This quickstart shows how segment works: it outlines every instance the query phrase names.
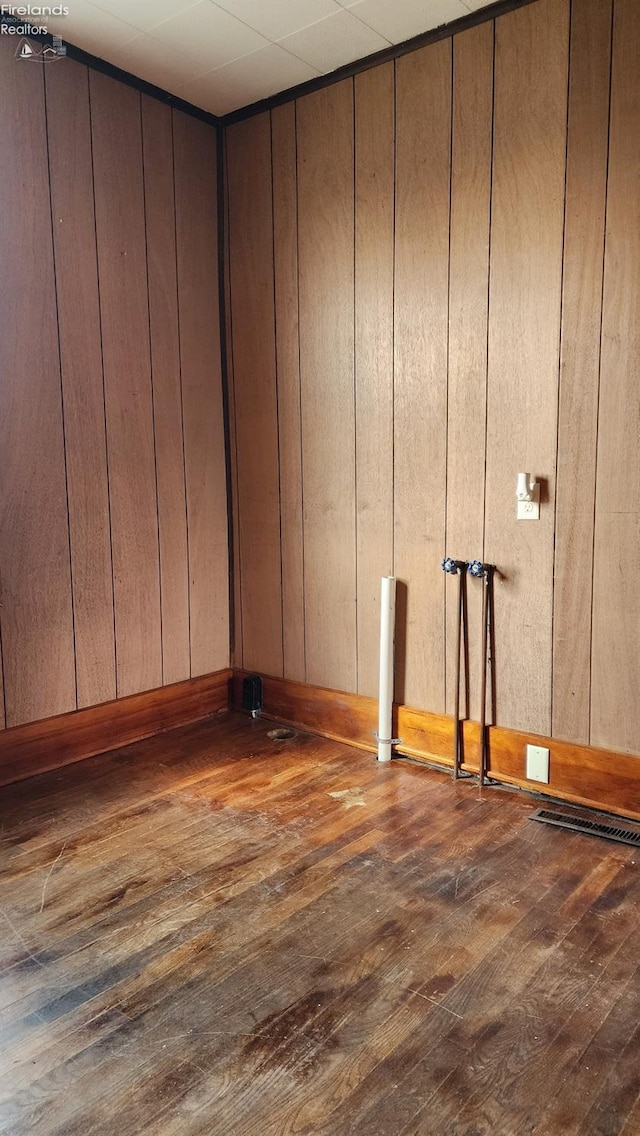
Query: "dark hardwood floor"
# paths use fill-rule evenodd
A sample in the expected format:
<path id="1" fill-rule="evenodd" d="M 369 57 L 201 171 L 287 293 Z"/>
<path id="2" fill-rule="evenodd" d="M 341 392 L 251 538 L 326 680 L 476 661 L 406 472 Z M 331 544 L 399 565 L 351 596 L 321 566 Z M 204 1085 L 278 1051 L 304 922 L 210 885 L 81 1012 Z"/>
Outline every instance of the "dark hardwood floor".
<path id="1" fill-rule="evenodd" d="M 524 795 L 477 787 L 401 761 L 380 767 L 370 754 L 303 734 L 284 742 L 267 738 L 273 724 L 233 716 L 174 732 L 2 790 L 0 905 L 1 1132 L 13 1136 L 136 1136 L 305 1134 L 517 1136 L 636 1136 L 640 1131 L 639 867 L 637 850 L 528 821 L 535 802 Z"/>

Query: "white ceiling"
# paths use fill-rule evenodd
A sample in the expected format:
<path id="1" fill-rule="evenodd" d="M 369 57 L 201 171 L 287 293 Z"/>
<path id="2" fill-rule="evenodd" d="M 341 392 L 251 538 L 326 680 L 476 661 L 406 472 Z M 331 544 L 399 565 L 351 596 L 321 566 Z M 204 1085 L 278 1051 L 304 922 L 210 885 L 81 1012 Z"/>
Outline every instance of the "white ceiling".
<path id="1" fill-rule="evenodd" d="M 311 79 L 486 6 L 491 0 L 68 0 L 69 15 L 46 18 L 49 32 L 207 111 L 221 115 Z"/>

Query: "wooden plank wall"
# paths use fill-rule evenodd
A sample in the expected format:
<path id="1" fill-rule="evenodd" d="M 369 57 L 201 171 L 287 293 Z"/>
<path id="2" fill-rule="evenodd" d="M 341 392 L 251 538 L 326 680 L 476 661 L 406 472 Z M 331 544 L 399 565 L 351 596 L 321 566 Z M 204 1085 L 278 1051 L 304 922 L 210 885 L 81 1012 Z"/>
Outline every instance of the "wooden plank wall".
<path id="1" fill-rule="evenodd" d="M 298 106 L 298 162 L 299 330 L 303 480 L 303 532 L 305 563 L 305 604 L 306 670 L 308 680 L 349 689 L 357 682 L 356 585 L 354 285 L 354 83 L 349 80 L 307 96 Z"/>
<path id="2" fill-rule="evenodd" d="M 615 0 L 614 9 L 609 163 L 603 293 L 593 581 L 591 736 L 594 744 L 603 744 L 603 738 L 622 750 L 638 750 L 638 713 L 637 646 L 640 633 L 640 591 L 637 584 L 640 543 L 640 463 L 637 456 L 640 436 L 640 170 L 640 81 L 637 63 L 640 56 L 640 8 L 634 0 Z"/>
<path id="3" fill-rule="evenodd" d="M 3 300 L 0 309 L 0 539 L 1 620 L 5 717 L 7 726 L 75 708 L 76 686 L 66 465 L 64 448 L 63 407 L 50 204 L 43 68 L 25 66 L 15 59 L 10 37 L 0 37 L 0 151 L 0 185 L 3 207 L 0 229 L 0 260 L 3 276 Z"/>
<path id="4" fill-rule="evenodd" d="M 208 125 L 181 112 L 173 112 L 175 201 L 179 327 L 184 430 L 184 451 L 188 541 L 191 677 L 217 671 L 229 654 L 229 609 L 227 503 L 220 348 L 217 215 L 216 210 L 217 158 L 215 135 Z"/>
<path id="5" fill-rule="evenodd" d="M 504 727 L 640 753 L 640 702 L 636 696 L 636 661 L 640 624 L 640 484 L 636 449 L 640 430 L 638 358 L 640 254 L 637 184 L 640 173 L 640 15 L 636 0 L 535 0 L 532 4 L 273 111 L 227 131 L 233 185 L 250 184 L 260 266 L 255 280 L 249 279 L 247 246 L 231 228 L 229 247 L 237 417 L 257 398 L 269 447 L 262 468 L 239 436 L 235 472 L 280 487 L 280 530 L 268 513 L 274 547 L 268 550 L 269 576 L 269 603 L 283 614 L 271 641 L 255 652 L 257 627 L 244 599 L 235 663 L 344 691 L 375 695 L 379 576 L 392 570 L 400 579 L 397 700 L 434 712 L 451 711 L 455 588 L 439 571 L 444 554 L 496 561 L 496 722 Z M 515 476 L 526 469 L 543 483 L 540 522 L 515 521 Z M 250 350 L 270 370 L 259 392 L 235 324 L 247 301 L 264 336 Z M 471 713 L 479 715 L 479 591 L 470 580 Z M 240 550 L 240 587 L 251 578 L 256 564 Z"/>
<path id="6" fill-rule="evenodd" d="M 562 318 L 558 429 L 554 612 L 553 705 L 553 731 L 581 743 L 590 739 L 592 575 L 593 557 L 603 266 L 609 124 L 612 0 L 603 0 L 599 4 L 575 5 L 572 13 L 570 59 Z M 580 479 L 576 475 L 576 455 L 580 454 Z"/>
<path id="7" fill-rule="evenodd" d="M 282 672 L 283 660 L 278 441 L 278 420 L 275 375 L 276 368 L 273 221 L 271 186 L 271 134 L 269 117 L 259 116 L 239 125 L 228 137 L 228 226 L 235 253 L 231 268 L 231 308 L 234 387 L 236 445 L 247 458 L 238 468 L 238 501 L 237 522 L 240 559 L 244 567 L 240 599 L 242 624 L 245 629 L 244 656 L 249 669 L 261 658 L 270 671 Z M 269 186 L 269 192 L 255 199 L 253 188 L 256 183 Z"/>
<path id="8" fill-rule="evenodd" d="M 494 141 L 490 255 L 485 533 L 485 556 L 500 569 L 496 616 L 497 702 L 500 717 L 508 706 L 510 727 L 548 735 L 551 731 L 551 674 L 555 476 L 567 106 L 569 5 L 557 0 L 540 0 L 497 21 L 495 34 Z M 529 471 L 545 482 L 539 522 L 519 523 L 514 518 L 514 487 L 518 470 Z"/>
<path id="9" fill-rule="evenodd" d="M 16 60 L 7 36 L 0 40 L 2 200 L 20 205 L 3 211 L 0 240 L 5 289 L 0 318 L 0 614 L 2 725 L 12 727 L 215 671 L 228 665 L 228 573 L 226 495 L 218 328 L 215 130 L 69 59 L 46 68 Z"/>
<path id="10" fill-rule="evenodd" d="M 300 395 L 298 248 L 296 195 L 297 185 L 295 103 L 290 103 L 274 110 L 271 117 L 272 141 L 274 286 L 278 423 L 279 503 L 282 585 L 282 621 L 283 671 L 285 678 L 305 674 L 304 591 L 304 572 L 301 414 Z"/>
<path id="11" fill-rule="evenodd" d="M 453 100 L 449 282 L 446 538 L 447 553 L 457 559 L 468 557 L 470 549 L 477 549 L 477 558 L 484 559 L 485 467 L 487 396 L 488 284 L 491 199 L 494 24 L 487 22 L 453 40 L 454 87 Z M 480 659 L 481 590 L 469 580 L 466 595 L 468 611 L 468 639 L 469 695 L 473 696 L 468 712 L 477 719 L 480 711 L 479 673 Z M 448 643 L 455 642 L 458 582 L 453 576 L 446 576 L 446 630 Z M 448 666 L 447 671 L 447 711 L 452 713 L 454 701 L 454 666 Z"/>
<path id="12" fill-rule="evenodd" d="M 445 699 L 444 636 L 444 577 L 439 566 L 445 537 L 448 301 L 452 60 L 452 42 L 449 38 L 396 61 L 396 226 L 394 322 L 394 569 L 407 590 L 399 641 L 402 662 L 396 695 L 403 704 L 432 706 L 435 712 L 443 712 Z"/>
<path id="13" fill-rule="evenodd" d="M 376 687 L 378 670 L 379 579 L 393 571 L 393 492 L 394 482 L 393 439 L 394 417 L 393 411 L 394 189 L 395 156 L 394 151 L 394 65 L 390 63 L 358 75 L 355 80 L 355 135 L 357 139 L 355 174 L 355 372 L 356 421 L 355 426 L 357 561 L 357 632 L 358 688 L 369 690 Z"/>

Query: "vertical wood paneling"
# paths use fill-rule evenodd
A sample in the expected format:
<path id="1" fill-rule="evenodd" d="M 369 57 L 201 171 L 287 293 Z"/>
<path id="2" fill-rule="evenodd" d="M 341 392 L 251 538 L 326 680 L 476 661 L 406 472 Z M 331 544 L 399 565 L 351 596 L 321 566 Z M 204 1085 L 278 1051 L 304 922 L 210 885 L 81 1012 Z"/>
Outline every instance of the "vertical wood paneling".
<path id="1" fill-rule="evenodd" d="M 242 642 L 242 614 L 241 593 L 242 559 L 240 555 L 238 503 L 238 453 L 236 433 L 235 390 L 233 368 L 233 327 L 231 313 L 229 218 L 228 183 L 228 163 L 226 153 L 226 133 L 224 139 L 224 176 L 223 180 L 224 240 L 224 266 L 223 275 L 225 314 L 226 351 L 225 356 L 227 385 L 228 389 L 230 470 L 230 497 L 228 506 L 231 510 L 232 546 L 230 550 L 233 594 L 230 598 L 231 664 L 235 667 L 243 667 Z"/>
<path id="2" fill-rule="evenodd" d="M 444 711 L 444 582 L 439 563 L 444 552 L 445 522 L 447 338 L 451 111 L 451 40 L 445 40 L 397 60 L 395 324 L 395 574 L 408 585 L 404 681 L 397 694 L 408 704 Z"/>
<path id="3" fill-rule="evenodd" d="M 190 582 L 182 418 L 172 116 L 168 108 L 72 61 L 46 68 L 14 60 L 14 44 L 0 41 L 1 183 L 5 202 L 19 202 L 19 208 L 5 210 L 0 226 L 0 250 L 6 290 L 0 325 L 0 729 L 182 680 L 190 674 L 189 588 L 198 608 L 193 637 L 194 673 L 218 670 L 228 662 L 227 518 L 219 345 L 215 129 L 176 116 L 182 144 L 177 159 L 181 207 L 181 257 L 187 389 L 193 573 Z"/>
<path id="4" fill-rule="evenodd" d="M 162 685 L 161 628 L 157 504 L 150 362 L 140 94 L 100 73 L 90 72 L 97 238 L 109 469 L 116 634 L 117 694 L 123 696 Z"/>
<path id="5" fill-rule="evenodd" d="M 357 674 L 356 613 L 354 361 L 354 158 L 353 81 L 348 80 L 304 97 L 297 103 L 298 155 L 300 334 L 304 502 L 305 614 L 308 682 L 353 691 Z"/>
<path id="6" fill-rule="evenodd" d="M 448 356 L 447 514 L 446 553 L 458 559 L 483 559 L 488 295 L 492 137 L 493 59 L 493 22 L 488 22 L 454 37 L 454 67 Z M 481 590 L 470 581 L 467 590 L 469 626 L 470 716 L 479 718 L 479 648 L 481 613 Z M 453 712 L 457 601 L 457 581 L 447 576 L 447 711 Z"/>
<path id="7" fill-rule="evenodd" d="M 640 715 L 638 699 L 637 657 L 640 632 L 640 593 L 638 587 L 638 565 L 640 561 L 640 465 L 637 457 L 640 434 L 640 385 L 638 375 L 640 352 L 640 91 L 637 62 L 640 57 L 640 8 L 634 0 L 615 0 L 614 15 L 609 172 L 607 208 L 595 526 L 591 743 L 640 752 Z"/>
<path id="8" fill-rule="evenodd" d="M 52 211 L 63 391 L 78 698 L 78 707 L 85 707 L 116 698 L 115 649 L 110 521 L 95 224 L 88 69 L 70 60 L 63 65 L 45 68 Z"/>
<path id="9" fill-rule="evenodd" d="M 638 14 L 632 0 L 538 0 L 496 20 L 485 24 L 397 60 L 395 182 L 388 152 L 393 134 L 390 64 L 355 78 L 355 121 L 348 81 L 298 101 L 271 112 L 276 340 L 284 606 L 284 673 L 341 690 L 376 693 L 377 580 L 389 553 L 388 494 L 392 487 L 394 570 L 400 581 L 397 697 L 436 712 L 452 708 L 454 602 L 439 568 L 443 553 L 496 562 L 497 722 L 512 728 L 640 751 L 640 713 L 634 697 L 635 647 L 640 621 L 635 591 L 638 558 L 637 443 L 640 409 L 637 390 L 639 133 Z M 516 521 L 515 476 L 524 468 L 543 482 L 540 522 Z M 470 582 L 471 715 L 478 717 L 479 590 Z M 604 259 L 604 220 L 608 151 L 610 32 L 612 5 L 616 26 L 607 245 Z M 256 158 L 236 148 L 237 168 L 251 169 Z M 393 440 L 389 452 L 389 389 L 393 390 Z M 298 341 L 302 414 L 298 420 Z M 395 231 L 388 219 L 395 194 Z"/>
<path id="10" fill-rule="evenodd" d="M 497 720 L 514 728 L 548 735 L 551 727 L 551 681 L 554 513 L 565 156 L 569 10 L 567 0 L 540 0 L 496 20 L 495 98 L 488 388 L 488 429 L 485 550 L 487 559 L 497 564 L 501 576 L 496 588 Z M 545 482 L 539 522 L 516 522 L 515 493 L 517 472 L 525 469 Z"/>
<path id="11" fill-rule="evenodd" d="M 158 504 L 162 630 L 162 671 L 164 684 L 181 681 L 190 676 L 188 566 L 183 433 L 177 296 L 172 124 L 171 109 L 144 95 L 142 101 L 146 234 L 149 300 L 149 310 Z"/>
<path id="12" fill-rule="evenodd" d="M 280 483 L 280 509 L 282 576 L 283 672 L 286 679 L 304 681 L 306 674 L 304 612 L 304 556 L 302 518 L 303 502 L 298 309 L 298 235 L 296 145 L 296 103 L 289 103 L 272 110 L 272 149 L 275 307 Z"/>
<path id="13" fill-rule="evenodd" d="M 355 298 L 356 450 L 357 570 L 358 693 L 378 696 L 380 577 L 393 572 L 393 312 L 394 254 L 394 66 L 391 62 L 355 77 L 356 169 Z"/>
<path id="14" fill-rule="evenodd" d="M 76 698 L 68 520 L 66 494 L 59 346 L 58 342 L 48 172 L 43 69 L 14 59 L 15 43 L 10 37 L 0 37 L 0 198 L 4 204 L 0 233 L 3 299 L 0 309 L 0 562 L 2 639 L 7 726 L 12 726 L 76 708 Z"/>
<path id="15" fill-rule="evenodd" d="M 227 666 L 229 655 L 229 605 L 227 508 L 222 395 L 221 384 L 216 194 L 216 138 L 209 125 L 174 110 L 174 145 L 178 284 L 189 551 L 192 677 Z"/>
<path id="16" fill-rule="evenodd" d="M 552 733 L 584 744 L 589 741 L 591 626 L 594 510 L 605 205 L 606 195 L 612 0 L 582 0 L 573 4 L 571 25 L 566 198 L 558 444 L 554 605 L 553 708 Z"/>
<path id="17" fill-rule="evenodd" d="M 273 216 L 271 162 L 271 121 L 268 112 L 230 128 L 227 135 L 228 164 L 231 312 L 233 328 L 233 369 L 236 413 L 235 424 L 237 451 L 239 549 L 242 565 L 242 654 L 246 668 L 261 668 L 274 675 L 283 675 L 283 665 L 278 440 L 274 308 Z"/>

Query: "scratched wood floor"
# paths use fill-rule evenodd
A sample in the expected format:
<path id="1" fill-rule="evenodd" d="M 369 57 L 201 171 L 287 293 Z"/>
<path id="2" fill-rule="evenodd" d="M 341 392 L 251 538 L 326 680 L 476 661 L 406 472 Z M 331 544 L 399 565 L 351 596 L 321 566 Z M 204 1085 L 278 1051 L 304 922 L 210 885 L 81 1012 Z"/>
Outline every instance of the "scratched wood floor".
<path id="1" fill-rule="evenodd" d="M 640 1133 L 639 868 L 631 848 L 531 823 L 532 800 L 521 795 L 452 782 L 442 774 L 401 762 L 379 767 L 371 755 L 307 735 L 276 743 L 266 736 L 272 724 L 234 716 L 191 727 L 2 790 L 0 1011 L 2 1047 L 0 1132 L 17 1136 L 304 1134 L 489 1134 L 496 1136 Z"/>

